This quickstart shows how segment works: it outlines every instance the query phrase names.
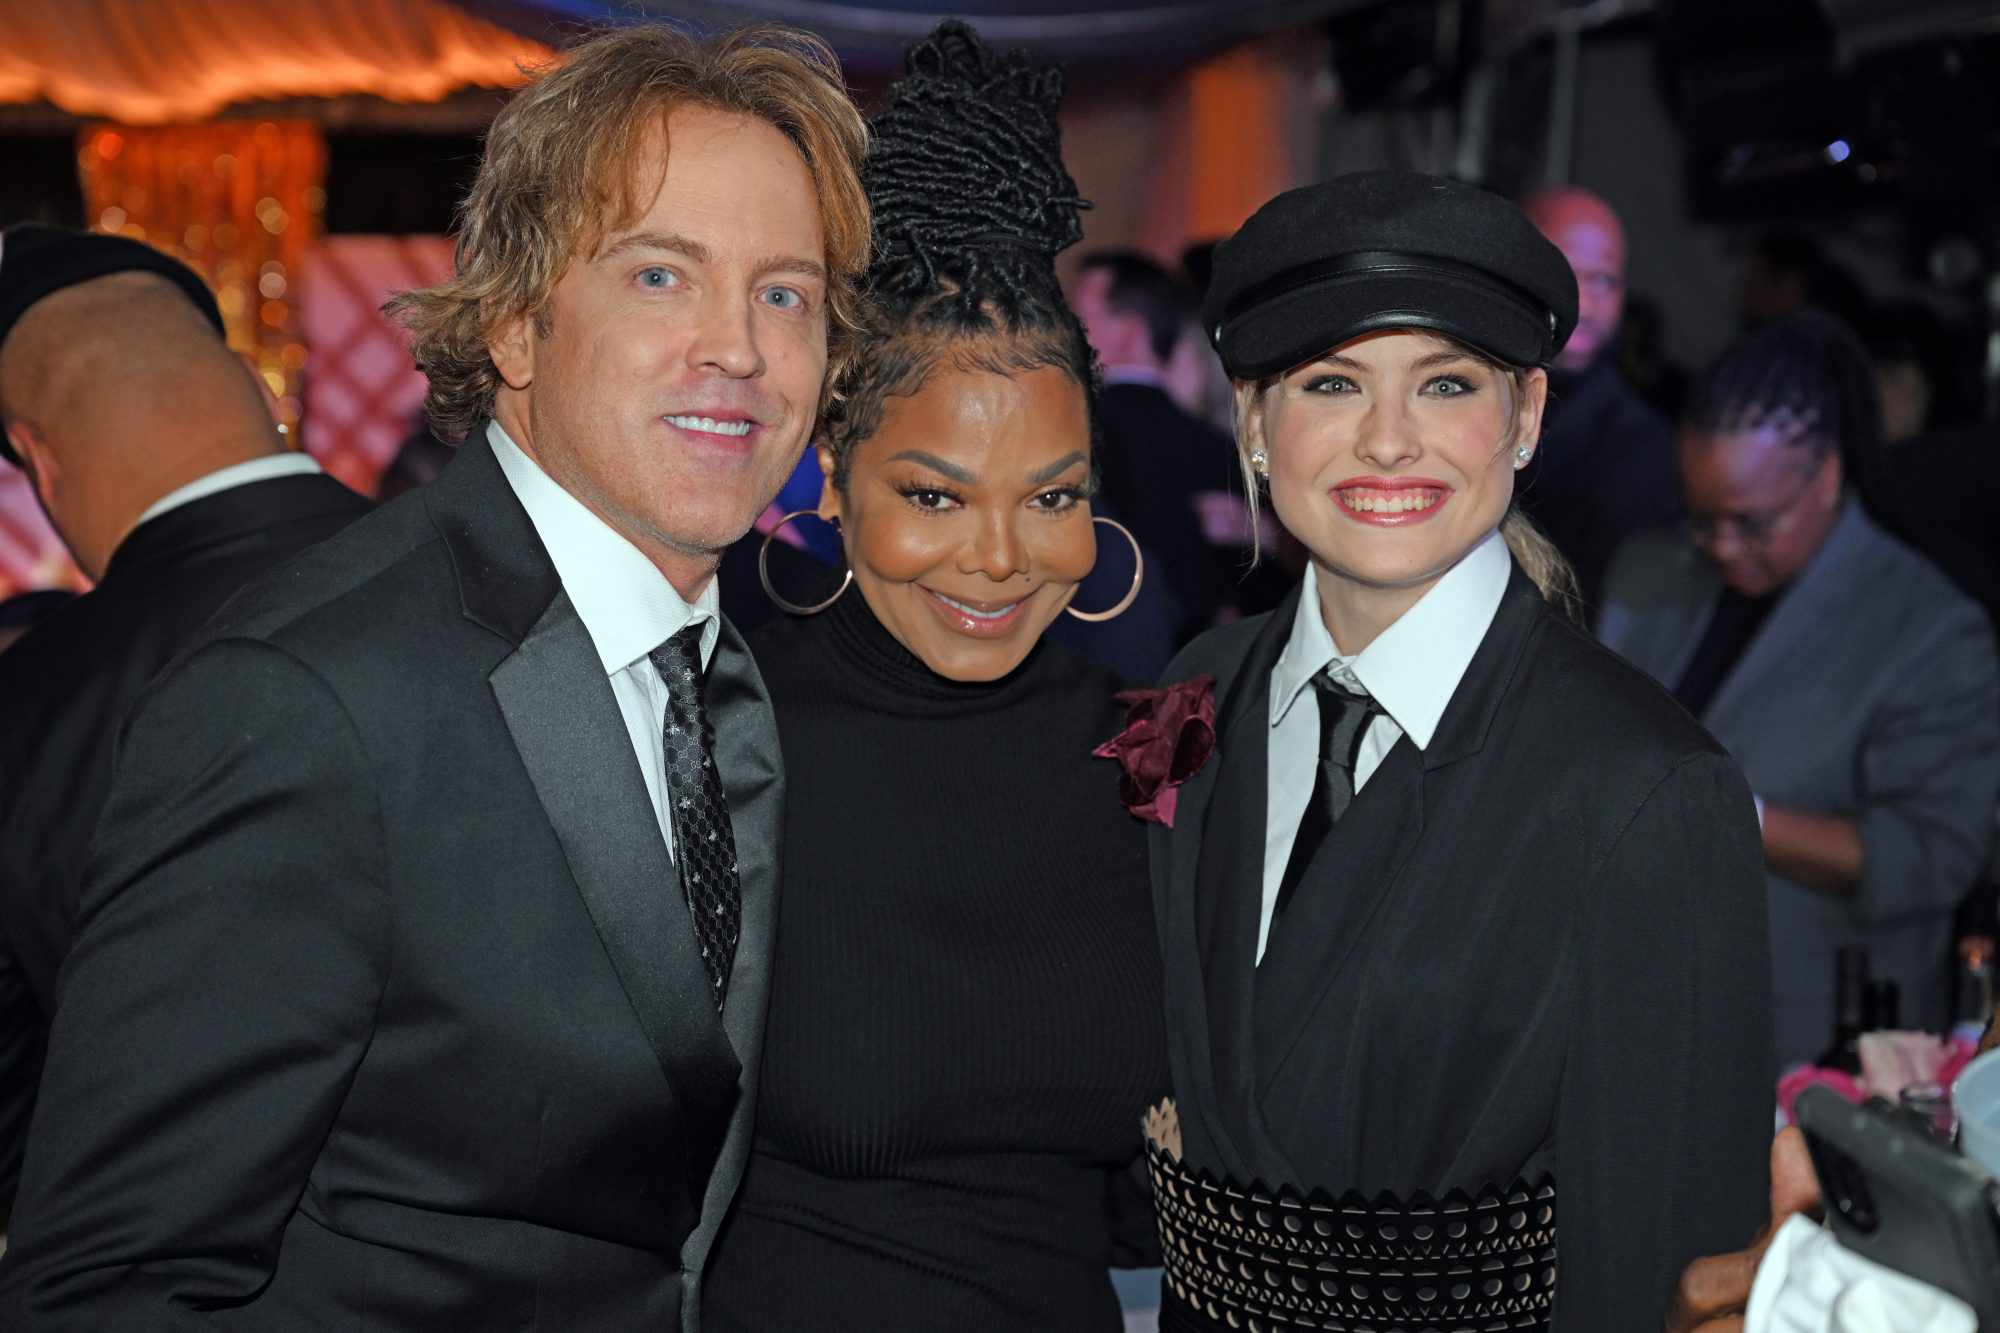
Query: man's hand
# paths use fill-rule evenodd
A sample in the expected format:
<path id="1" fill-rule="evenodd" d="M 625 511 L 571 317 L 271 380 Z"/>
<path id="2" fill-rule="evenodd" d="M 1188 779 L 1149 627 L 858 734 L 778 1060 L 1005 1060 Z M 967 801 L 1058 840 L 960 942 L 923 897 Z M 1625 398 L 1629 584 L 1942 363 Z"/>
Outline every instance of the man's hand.
<path id="1" fill-rule="evenodd" d="M 1789 1126 L 1774 1139 L 1771 1151 L 1771 1219 L 1744 1251 L 1696 1259 L 1683 1273 L 1665 1324 L 1665 1333 L 1740 1333 L 1756 1271 L 1776 1231 L 1792 1215 L 1816 1210 L 1820 1203 L 1819 1189 L 1801 1131 Z"/>

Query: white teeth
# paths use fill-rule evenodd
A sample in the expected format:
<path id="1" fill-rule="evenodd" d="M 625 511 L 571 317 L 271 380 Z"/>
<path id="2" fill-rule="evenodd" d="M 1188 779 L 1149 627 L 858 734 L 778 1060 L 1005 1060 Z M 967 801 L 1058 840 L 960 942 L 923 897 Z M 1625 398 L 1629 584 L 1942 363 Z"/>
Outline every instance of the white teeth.
<path id="1" fill-rule="evenodd" d="M 948 605 L 976 619 L 989 621 L 1001 619 L 1012 611 L 1018 603 L 1011 603 L 994 611 L 983 611 L 941 594 L 933 594 Z"/>
<path id="2" fill-rule="evenodd" d="M 1378 495 L 1351 491 L 1341 493 L 1340 497 L 1343 504 L 1354 511 L 1393 513 L 1422 511 L 1431 507 L 1436 503 L 1436 497 L 1428 492 L 1396 495 Z"/>
<path id="3" fill-rule="evenodd" d="M 713 418 L 702 416 L 674 415 L 665 419 L 680 428 L 738 437 L 748 434 L 753 423 L 747 420 L 733 421 L 718 421 Z"/>

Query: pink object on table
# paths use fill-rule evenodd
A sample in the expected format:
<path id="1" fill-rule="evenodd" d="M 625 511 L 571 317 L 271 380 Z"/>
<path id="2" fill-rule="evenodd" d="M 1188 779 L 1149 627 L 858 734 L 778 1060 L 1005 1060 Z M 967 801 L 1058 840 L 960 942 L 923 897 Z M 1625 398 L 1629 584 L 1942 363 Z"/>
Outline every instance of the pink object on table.
<path id="1" fill-rule="evenodd" d="M 1918 1083 L 1933 1083 L 1948 1088 L 1976 1052 L 1976 1043 L 1959 1038 L 1943 1039 L 1921 1032 L 1881 1032 L 1863 1034 L 1858 1043 L 1863 1074 L 1858 1078 L 1834 1069 L 1801 1064 L 1787 1071 L 1778 1082 L 1777 1097 L 1781 1123 L 1794 1124 L 1793 1108 L 1799 1094 L 1807 1087 L 1822 1084 L 1856 1104 L 1873 1095 L 1896 1101 L 1905 1087 Z"/>

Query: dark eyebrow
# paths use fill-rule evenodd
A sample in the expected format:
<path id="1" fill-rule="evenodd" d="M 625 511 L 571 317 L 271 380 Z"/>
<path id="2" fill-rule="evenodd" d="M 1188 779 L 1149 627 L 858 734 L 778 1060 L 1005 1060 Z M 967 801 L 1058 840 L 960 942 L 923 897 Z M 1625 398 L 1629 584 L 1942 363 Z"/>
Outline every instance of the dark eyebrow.
<path id="1" fill-rule="evenodd" d="M 1084 451 L 1078 450 L 1031 474 L 1029 478 L 1029 485 L 1039 485 L 1052 480 L 1079 463 L 1088 462 L 1088 456 Z"/>
<path id="2" fill-rule="evenodd" d="M 887 461 L 911 461 L 931 469 L 963 485 L 975 485 L 978 479 L 972 472 L 927 452 L 919 450 L 905 450 L 892 455 Z"/>
<path id="3" fill-rule="evenodd" d="M 626 235 L 604 246 L 596 258 L 609 259 L 634 250 L 658 250 L 678 253 L 704 264 L 712 262 L 713 256 L 708 247 L 691 238 L 675 233 L 641 232 Z"/>

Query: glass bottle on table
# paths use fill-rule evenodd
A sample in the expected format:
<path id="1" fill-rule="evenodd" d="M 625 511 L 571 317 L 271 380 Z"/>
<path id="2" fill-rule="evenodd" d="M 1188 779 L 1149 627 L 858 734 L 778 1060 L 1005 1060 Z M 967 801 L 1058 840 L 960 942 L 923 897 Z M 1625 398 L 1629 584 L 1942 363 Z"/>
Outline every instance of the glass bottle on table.
<path id="1" fill-rule="evenodd" d="M 1867 1025 L 1869 966 L 1867 950 L 1860 945 L 1847 945 L 1837 949 L 1835 961 L 1835 1006 L 1832 1039 L 1814 1064 L 1857 1076 L 1860 1071 L 1858 1040 Z"/>

